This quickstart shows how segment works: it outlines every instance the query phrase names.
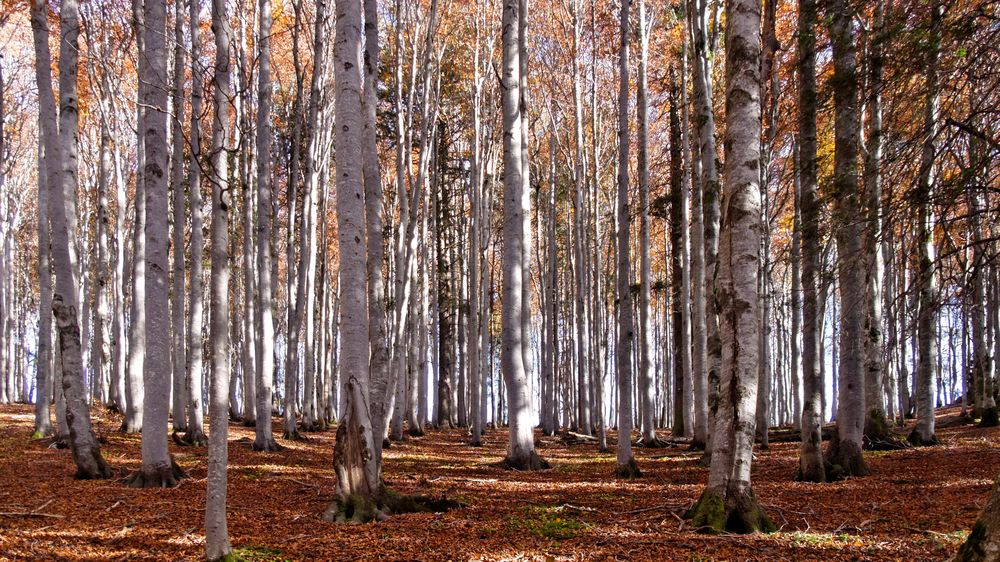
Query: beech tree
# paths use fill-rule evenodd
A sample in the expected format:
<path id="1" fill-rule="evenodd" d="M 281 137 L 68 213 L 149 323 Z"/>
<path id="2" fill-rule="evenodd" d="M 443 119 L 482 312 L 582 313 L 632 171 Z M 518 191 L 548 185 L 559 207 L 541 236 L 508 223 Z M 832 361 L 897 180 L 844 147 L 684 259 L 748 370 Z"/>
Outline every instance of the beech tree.
<path id="1" fill-rule="evenodd" d="M 761 111 L 760 101 L 761 7 L 758 2 L 747 0 L 726 0 L 726 102 L 725 157 L 717 298 L 719 303 L 722 350 L 722 361 L 718 408 L 715 421 L 709 481 L 699 500 L 686 515 L 693 526 L 733 532 L 773 531 L 775 527 L 763 510 L 752 489 L 750 472 L 755 431 L 754 409 L 757 403 L 758 323 L 757 318 L 760 221 L 760 163 Z"/>

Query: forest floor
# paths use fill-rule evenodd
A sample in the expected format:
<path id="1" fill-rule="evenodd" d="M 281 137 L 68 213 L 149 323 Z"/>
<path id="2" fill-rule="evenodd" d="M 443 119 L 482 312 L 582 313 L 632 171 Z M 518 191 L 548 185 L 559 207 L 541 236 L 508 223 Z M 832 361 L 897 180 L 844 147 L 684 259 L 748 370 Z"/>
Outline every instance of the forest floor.
<path id="1" fill-rule="evenodd" d="M 553 469 L 532 473 L 509 472 L 497 467 L 506 445 L 506 430 L 489 430 L 482 448 L 467 447 L 463 430 L 429 431 L 424 438 L 409 438 L 385 451 L 385 480 L 396 491 L 459 499 L 468 507 L 441 514 L 397 515 L 385 522 L 356 526 L 330 524 L 319 519 L 335 492 L 331 458 L 335 432 L 311 433 L 307 442 L 284 443 L 284 451 L 257 454 L 249 449 L 254 430 L 230 423 L 228 522 L 234 552 L 244 560 L 564 560 L 589 559 L 658 560 L 932 560 L 952 557 L 986 501 L 1000 463 L 1000 430 L 967 426 L 939 429 L 941 446 L 866 454 L 873 475 L 829 484 L 795 483 L 798 443 L 773 443 L 769 450 L 756 452 L 753 468 L 754 489 L 781 531 L 766 535 L 703 535 L 685 527 L 679 516 L 695 501 L 707 479 L 707 469 L 699 466 L 699 454 L 682 447 L 635 451 L 644 477 L 629 482 L 613 479 L 614 454 L 596 454 L 593 444 L 567 446 L 557 437 L 538 437 L 541 455 L 552 463 Z M 170 447 L 175 458 L 191 477 L 175 489 L 131 490 L 119 480 L 76 482 L 70 453 L 32 439 L 32 406 L 0 406 L 0 560 L 198 559 L 202 557 L 207 448 Z M 119 416 L 93 412 L 106 459 L 122 474 L 140 466 L 140 436 L 118 434 Z M 946 410 L 938 418 L 954 417 L 955 410 Z"/>

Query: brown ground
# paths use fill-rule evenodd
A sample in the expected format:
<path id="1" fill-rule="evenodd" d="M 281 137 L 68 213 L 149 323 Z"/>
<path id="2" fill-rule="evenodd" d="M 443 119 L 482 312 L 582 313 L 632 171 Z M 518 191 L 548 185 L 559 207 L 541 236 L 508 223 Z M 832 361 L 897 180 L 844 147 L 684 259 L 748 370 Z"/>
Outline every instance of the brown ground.
<path id="1" fill-rule="evenodd" d="M 797 465 L 797 443 L 779 443 L 755 455 L 754 488 L 781 530 L 766 536 L 703 535 L 684 529 L 678 516 L 695 500 L 707 478 L 707 470 L 696 465 L 699 455 L 680 448 L 636 451 L 644 477 L 634 483 L 611 479 L 614 456 L 596 454 L 591 445 L 564 446 L 557 438 L 540 438 L 541 453 L 555 468 L 537 473 L 511 473 L 496 467 L 506 442 L 505 431 L 490 431 L 481 449 L 465 446 L 463 431 L 430 431 L 426 437 L 406 440 L 386 451 L 386 481 L 396 490 L 457 498 L 470 506 L 444 514 L 398 515 L 383 523 L 356 526 L 334 525 L 318 519 L 334 493 L 331 460 L 334 432 L 310 434 L 310 442 L 289 444 L 281 453 L 250 452 L 251 429 L 230 425 L 229 530 L 236 554 L 247 560 L 500 560 L 644 559 L 651 560 L 944 560 L 955 553 L 985 502 L 1000 463 L 999 429 L 982 430 L 971 426 L 938 430 L 942 446 L 867 455 L 874 475 L 832 484 L 804 484 L 791 481 Z M 199 559 L 204 549 L 203 519 L 207 449 L 170 447 L 177 460 L 192 476 L 178 488 L 166 490 L 132 490 L 119 481 L 74 481 L 70 451 L 47 448 L 43 441 L 31 442 L 32 408 L 20 406 L 0 406 L 0 559 L 102 560 L 107 559 Z M 139 468 L 140 437 L 116 433 L 120 419 L 95 411 L 97 432 L 108 441 L 103 450 L 111 465 L 124 472 Z"/>

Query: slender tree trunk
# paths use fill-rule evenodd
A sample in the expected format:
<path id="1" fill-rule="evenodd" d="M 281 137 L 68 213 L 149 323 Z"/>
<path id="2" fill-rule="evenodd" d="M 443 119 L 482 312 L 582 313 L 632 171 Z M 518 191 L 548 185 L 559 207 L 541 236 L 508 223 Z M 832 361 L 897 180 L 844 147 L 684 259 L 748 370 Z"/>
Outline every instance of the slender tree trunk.
<path id="1" fill-rule="evenodd" d="M 324 517 L 330 520 L 346 520 L 378 517 L 376 504 L 382 492 L 373 440 L 382 436 L 373 434 L 370 413 L 368 408 L 370 353 L 368 306 L 366 284 L 366 268 L 365 205 L 362 150 L 364 130 L 362 73 L 362 8 L 360 0 L 336 0 L 336 38 L 334 48 L 335 104 L 337 126 L 335 134 L 338 241 L 340 261 L 342 355 L 340 365 L 347 392 L 346 409 L 341 418 L 334 450 L 334 467 L 338 477 L 337 496 Z"/>
<path id="2" fill-rule="evenodd" d="M 133 22 L 137 46 L 137 74 L 140 78 L 138 82 L 137 127 L 140 136 L 136 145 L 137 163 L 134 203 L 135 207 L 133 223 L 133 247 L 131 267 L 131 292 L 128 353 L 126 375 L 126 388 L 127 396 L 125 417 L 120 430 L 127 433 L 137 433 L 141 431 L 144 413 L 144 361 L 146 353 L 146 295 L 145 291 L 146 267 L 146 242 L 144 234 L 146 218 L 145 183 L 143 176 L 145 172 L 145 145 L 141 136 L 145 129 L 147 91 L 149 86 L 146 69 L 148 62 L 144 46 L 145 42 L 143 0 L 132 0 Z"/>
<path id="3" fill-rule="evenodd" d="M 935 222 L 932 204 L 936 178 L 935 163 L 939 105 L 939 94 L 938 61 L 940 52 L 941 28 L 944 6 L 935 1 L 931 4 L 932 20 L 926 55 L 926 94 L 922 151 L 920 163 L 920 173 L 914 197 L 918 209 L 916 241 L 918 268 L 918 287 L 917 342 L 918 352 L 915 379 L 917 408 L 917 424 L 908 438 L 911 443 L 919 445 L 929 445 L 938 444 L 935 432 L 935 400 L 937 351 L 934 343 L 937 335 L 938 311 L 935 264 L 934 233 Z"/>
<path id="4" fill-rule="evenodd" d="M 187 403 L 186 389 L 187 349 L 185 335 L 185 237 L 184 138 L 183 130 L 184 114 L 185 48 L 183 28 L 184 14 L 184 2 L 174 1 L 174 52 L 172 98 L 173 115 L 171 141 L 172 146 L 170 187 L 172 191 L 173 211 L 172 241 L 173 253 L 173 268 L 171 284 L 171 341 L 173 362 L 172 367 L 172 424 L 174 432 L 182 432 L 187 430 L 185 411 Z M 94 325 L 98 332 L 103 333 L 103 326 Z M 104 284 L 100 282 L 102 295 Z"/>
<path id="5" fill-rule="evenodd" d="M 272 132 L 271 121 L 272 99 L 270 38 L 272 31 L 272 0 L 259 0 L 258 77 L 258 97 L 256 143 L 257 159 L 257 251 L 256 259 L 257 279 L 256 321 L 255 330 L 258 336 L 256 355 L 256 416 L 255 437 L 252 449 L 258 451 L 274 451 L 281 447 L 274 441 L 272 426 L 272 406 L 274 367 L 274 340 L 272 270 L 273 260 L 271 241 L 273 229 L 272 172 Z"/>
<path id="6" fill-rule="evenodd" d="M 630 282 L 630 231 L 628 194 L 629 186 L 629 151 L 630 139 L 628 122 L 629 106 L 629 45 L 630 31 L 629 16 L 631 0 L 622 0 L 620 16 L 618 123 L 617 227 L 618 250 L 616 280 L 616 298 L 618 305 L 618 334 L 616 352 L 616 371 L 619 395 L 618 410 L 618 438 L 616 477 L 632 479 L 641 475 L 631 452 L 632 410 L 632 343 L 635 337 Z"/>
<path id="7" fill-rule="evenodd" d="M 39 107 L 38 123 L 40 140 L 39 145 L 37 200 L 38 218 L 38 271 L 40 288 L 38 345 L 36 355 L 35 426 L 34 438 L 45 437 L 53 433 L 49 406 L 51 401 L 53 372 L 52 365 L 52 349 L 53 339 L 52 326 L 53 296 L 51 250 L 51 230 L 49 218 L 50 198 L 58 195 L 56 188 L 59 183 L 56 110 L 51 78 L 51 58 L 49 47 L 48 4 L 42 0 L 32 0 L 30 4 L 35 61 L 36 83 L 38 89 Z"/>
<path id="8" fill-rule="evenodd" d="M 203 259 L 204 248 L 202 182 L 201 174 L 202 162 L 200 120 L 202 108 L 203 80 L 203 70 L 200 65 L 201 42 L 200 33 L 200 0 L 190 0 L 189 13 L 191 40 L 191 63 L 192 85 L 190 126 L 189 198 L 191 214 L 191 253 L 189 322 L 187 336 L 189 359 L 187 370 L 188 421 L 185 441 L 199 447 L 208 443 L 204 433 L 203 374 L 203 332 L 204 314 Z"/>
<path id="9" fill-rule="evenodd" d="M 206 542 L 206 558 L 210 560 L 223 560 L 231 556 L 227 522 L 228 414 L 228 389 L 230 382 L 230 313 L 229 214 L 233 204 L 228 165 L 227 142 L 230 135 L 230 98 L 231 94 L 230 51 L 232 36 L 225 0 L 212 0 L 212 27 L 215 38 L 214 113 L 211 154 L 212 192 L 210 311 L 209 331 L 211 366 L 210 433 L 205 518 Z"/>
<path id="10" fill-rule="evenodd" d="M 73 274 L 76 264 L 76 256 L 70 236 L 76 231 L 76 194 L 78 183 L 78 119 L 77 92 L 79 8 L 75 0 L 64 0 L 60 7 L 60 26 L 59 79 L 60 101 L 58 130 L 55 119 L 55 101 L 52 89 L 48 48 L 47 6 L 33 1 L 32 11 L 36 58 L 36 72 L 42 118 L 41 135 L 49 157 L 45 170 L 51 232 L 51 254 L 56 281 L 53 294 L 52 307 L 58 332 L 59 358 L 56 364 L 62 392 L 65 397 L 65 413 L 70 444 L 79 479 L 101 479 L 111 477 L 112 472 L 102 457 L 97 439 L 92 430 L 89 409 L 85 396 L 79 323 L 77 315 L 78 307 Z"/>
<path id="11" fill-rule="evenodd" d="M 836 413 L 837 431 L 826 452 L 826 461 L 832 466 L 830 476 L 835 479 L 844 476 L 864 476 L 870 472 L 861 450 L 865 415 L 864 374 L 865 262 L 863 239 L 863 223 L 857 219 L 862 213 L 862 195 L 858 179 L 858 157 L 860 137 L 860 124 L 854 15 L 846 0 L 833 0 L 829 6 L 830 13 L 829 22 L 831 41 L 833 47 L 835 123 L 834 175 L 832 185 L 834 200 L 832 220 L 837 247 L 837 279 L 840 291 L 839 357 L 835 364 L 839 374 Z"/>

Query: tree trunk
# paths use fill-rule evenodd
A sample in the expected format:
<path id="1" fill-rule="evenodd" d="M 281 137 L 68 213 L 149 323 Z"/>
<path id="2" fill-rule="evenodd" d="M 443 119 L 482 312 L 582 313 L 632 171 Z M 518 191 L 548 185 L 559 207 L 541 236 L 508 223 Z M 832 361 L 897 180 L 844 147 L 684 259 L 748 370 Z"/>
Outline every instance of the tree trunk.
<path id="1" fill-rule="evenodd" d="M 50 246 L 51 230 L 49 216 L 50 198 L 59 195 L 56 186 L 60 185 L 57 138 L 56 110 L 51 78 L 51 57 L 49 47 L 48 4 L 41 0 L 32 0 L 30 4 L 31 20 L 34 42 L 35 68 L 39 102 L 39 148 L 37 197 L 38 223 L 38 271 L 40 288 L 38 345 L 36 353 L 35 428 L 33 437 L 45 437 L 53 433 L 50 409 L 53 376 L 52 361 L 53 336 L 52 331 L 52 304 L 53 294 L 51 252 Z"/>
<path id="2" fill-rule="evenodd" d="M 65 414 L 73 458 L 77 468 L 76 479 L 102 479 L 111 477 L 112 472 L 102 457 L 97 439 L 92 430 L 89 408 L 85 395 L 77 299 L 73 274 L 77 260 L 71 236 L 76 230 L 76 195 L 78 183 L 78 100 L 77 93 L 79 9 L 76 0 L 65 0 L 60 6 L 60 28 L 59 79 L 60 101 L 58 130 L 55 119 L 55 103 L 49 71 L 48 37 L 47 26 L 42 23 L 48 17 L 46 5 L 32 3 L 32 16 L 37 58 L 36 69 L 43 119 L 41 134 L 47 153 L 46 184 L 49 189 L 48 212 L 50 217 L 52 258 L 56 281 L 53 294 L 52 307 L 58 331 L 59 359 L 56 364 L 65 401 Z"/>
<path id="3" fill-rule="evenodd" d="M 166 0 L 144 0 L 143 43 L 146 63 L 143 76 L 149 80 L 143 99 L 145 110 L 141 135 L 144 153 L 142 178 L 147 218 L 144 230 L 145 248 L 145 340 L 142 381 L 144 392 L 142 444 L 142 468 L 127 481 L 131 487 L 174 487 L 185 475 L 169 455 L 167 442 L 171 365 L 170 357 L 171 340 L 162 336 L 170 331 L 168 276 L 169 264 L 167 154 L 168 145 L 166 136 L 168 101 L 167 55 L 165 38 Z"/>
<path id="4" fill-rule="evenodd" d="M 256 354 L 256 414 L 255 437 L 252 449 L 258 451 L 274 451 L 281 447 L 274 441 L 272 426 L 272 407 L 274 364 L 274 340 L 272 270 L 273 262 L 271 241 L 273 229 L 272 174 L 272 132 L 271 121 L 272 99 L 270 38 L 272 31 L 272 0 L 259 0 L 258 77 L 258 98 L 256 139 L 257 165 L 257 249 L 256 261 L 257 277 L 256 321 L 255 330 L 258 336 Z"/>
<path id="5" fill-rule="evenodd" d="M 340 258 L 341 318 L 341 377 L 346 383 L 346 409 L 341 418 L 334 451 L 334 467 L 338 478 L 337 497 L 324 516 L 328 520 L 362 520 L 378 517 L 376 503 L 382 492 L 373 440 L 382 436 L 373 434 L 370 412 L 367 406 L 369 390 L 369 328 L 366 275 L 365 200 L 362 153 L 364 132 L 362 70 L 362 8 L 360 0 L 336 0 L 336 38 L 334 48 L 335 103 L 336 118 L 335 143 L 338 241 Z"/>
<path id="6" fill-rule="evenodd" d="M 523 120 L 520 87 L 519 11 L 519 0 L 504 0 L 502 22 L 502 95 L 504 178 L 503 256 L 501 360 L 503 376 L 507 392 L 509 419 L 509 441 L 505 466 L 517 470 L 535 470 L 549 466 L 535 451 L 529 399 L 524 347 L 528 345 L 524 321 L 524 254 L 528 249 L 523 216 L 529 211 L 524 207 L 523 188 L 522 128 Z"/>
<path id="7" fill-rule="evenodd" d="M 185 49 L 183 29 L 183 2 L 177 1 L 174 7 L 174 55 L 172 97 L 173 116 L 171 142 L 172 148 L 170 181 L 173 198 L 173 229 L 172 236 L 173 258 L 173 271 L 171 287 L 171 341 L 173 362 L 172 367 L 172 423 L 174 432 L 184 432 L 187 428 L 185 409 L 187 404 L 186 389 L 187 349 L 185 335 L 185 237 L 184 140 L 183 128 L 184 116 Z M 95 324 L 96 332 L 103 332 L 103 327 Z M 99 282 L 103 295 L 103 283 Z"/>
<path id="8" fill-rule="evenodd" d="M 918 269 L 917 287 L 919 306 L 917 316 L 917 342 L 918 352 L 915 378 L 917 409 L 917 424 L 907 440 L 917 445 L 929 445 L 938 444 L 935 432 L 935 400 L 937 351 L 934 344 L 937 335 L 938 309 L 935 265 L 934 232 L 935 222 L 932 205 L 934 193 L 936 172 L 935 168 L 937 125 L 939 104 L 938 61 L 940 52 L 942 7 L 937 1 L 931 4 L 932 20 L 926 55 L 926 80 L 927 88 L 924 119 L 923 142 L 920 164 L 920 173 L 913 199 L 918 207 L 916 242 Z"/>
<path id="9" fill-rule="evenodd" d="M 631 0 L 622 0 L 619 18 L 620 32 L 619 59 L 618 136 L 617 215 L 618 220 L 617 231 L 618 248 L 616 280 L 616 300 L 618 304 L 618 334 L 616 350 L 616 372 L 618 383 L 618 430 L 617 465 L 615 471 L 616 477 L 631 479 L 641 475 L 631 452 L 632 412 L 632 344 L 635 337 L 630 282 L 630 231 L 628 194 L 629 186 L 629 151 L 630 139 L 628 122 L 629 104 L 629 43 L 630 33 L 629 14 Z"/>
<path id="10" fill-rule="evenodd" d="M 758 357 L 758 270 L 760 266 L 760 140 L 761 136 L 760 103 L 760 2 L 748 0 L 727 0 L 726 5 L 726 83 L 725 184 L 717 291 L 720 314 L 722 365 L 709 482 L 701 497 L 687 515 L 695 526 L 741 533 L 776 530 L 757 500 L 751 486 L 751 466 L 755 427 L 754 409 L 756 404 L 758 361 L 767 359 Z"/>
<path id="11" fill-rule="evenodd" d="M 211 362 L 210 433 L 205 518 L 206 542 L 206 559 L 221 560 L 231 556 L 227 522 L 228 414 L 228 389 L 230 382 L 230 313 L 229 214 L 233 203 L 228 171 L 227 141 L 230 135 L 230 98 L 231 94 L 230 57 L 231 29 L 224 0 L 212 0 L 212 27 L 215 38 L 214 113 L 211 154 L 212 187 L 211 261 L 209 341 Z"/>
<path id="12" fill-rule="evenodd" d="M 864 374 L 865 262 L 863 239 L 863 223 L 857 219 L 862 213 L 862 194 L 858 179 L 858 156 L 860 136 L 860 122 L 855 35 L 853 12 L 845 0 L 833 0 L 830 6 L 829 28 L 833 47 L 835 123 L 834 175 L 832 184 L 834 205 L 832 220 L 837 247 L 837 279 L 840 291 L 839 360 L 835 365 L 839 373 L 836 413 L 837 432 L 826 452 L 826 461 L 831 465 L 828 476 L 835 479 L 845 476 L 864 476 L 870 472 L 862 454 L 863 427 L 865 416 Z"/>
<path id="13" fill-rule="evenodd" d="M 207 442 L 204 432 L 203 375 L 203 328 L 204 318 L 203 257 L 204 247 L 201 168 L 202 164 L 200 122 L 202 107 L 203 78 L 200 68 L 199 58 L 201 52 L 199 0 L 190 0 L 189 12 L 191 39 L 192 85 L 190 131 L 189 201 L 191 213 L 191 252 L 189 325 L 187 330 L 189 361 L 187 373 L 188 419 L 185 441 L 193 445 L 204 446 Z"/>

